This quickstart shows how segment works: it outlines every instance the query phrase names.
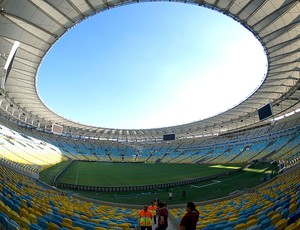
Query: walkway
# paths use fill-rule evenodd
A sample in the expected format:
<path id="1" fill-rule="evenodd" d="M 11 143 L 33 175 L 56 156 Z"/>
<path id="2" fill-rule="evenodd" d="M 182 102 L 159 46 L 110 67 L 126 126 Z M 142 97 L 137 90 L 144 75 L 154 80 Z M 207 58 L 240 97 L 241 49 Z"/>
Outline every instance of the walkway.
<path id="1" fill-rule="evenodd" d="M 168 226 L 167 230 L 178 230 L 179 228 L 173 225 L 173 224 L 170 220 L 169 218 L 168 222 Z M 158 224 L 153 224 L 152 226 L 152 230 L 156 230 L 155 229 L 157 225 Z"/>

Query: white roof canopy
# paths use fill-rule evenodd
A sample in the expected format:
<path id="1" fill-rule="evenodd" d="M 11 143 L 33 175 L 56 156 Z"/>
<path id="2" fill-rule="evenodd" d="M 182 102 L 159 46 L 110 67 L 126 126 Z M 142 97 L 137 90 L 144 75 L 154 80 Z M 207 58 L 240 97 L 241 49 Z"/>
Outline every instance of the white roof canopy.
<path id="1" fill-rule="evenodd" d="M 300 90 L 299 62 L 300 54 L 300 6 L 299 1 L 291 0 L 260 0 L 256 1 L 246 0 L 229 0 L 225 1 L 215 0 L 183 1 L 189 3 L 214 9 L 235 19 L 252 32 L 264 47 L 269 63 L 267 75 L 262 85 L 247 99 L 233 108 L 223 113 L 210 118 L 178 126 L 151 129 L 133 130 L 112 129 L 103 127 L 95 127 L 76 123 L 58 115 L 45 106 L 39 97 L 36 86 L 36 78 L 38 69 L 44 56 L 56 41 L 73 26 L 90 16 L 113 7 L 124 5 L 125 2 L 117 0 L 19 0 L 0 0 L 0 73 L 3 73 L 8 56 L 15 41 L 19 41 L 20 45 L 14 59 L 13 66 L 5 84 L 5 88 L 1 90 L 0 102 L 1 114 L 12 119 L 28 125 L 50 131 L 53 123 L 64 127 L 64 133 L 95 138 L 134 141 L 144 141 L 161 139 L 164 134 L 175 133 L 177 138 L 181 138 L 233 131 L 237 129 L 247 128 L 262 123 L 258 118 L 257 109 L 268 103 L 272 103 L 274 116 L 279 116 L 299 108 Z M 126 3 L 134 3 L 134 1 L 127 1 Z"/>

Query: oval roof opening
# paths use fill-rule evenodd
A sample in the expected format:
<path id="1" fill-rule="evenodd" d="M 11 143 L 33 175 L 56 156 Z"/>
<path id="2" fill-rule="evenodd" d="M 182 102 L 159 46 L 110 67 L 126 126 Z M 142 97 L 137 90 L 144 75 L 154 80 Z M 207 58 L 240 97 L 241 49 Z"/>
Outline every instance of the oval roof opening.
<path id="1" fill-rule="evenodd" d="M 37 85 L 40 97 L 49 108 L 58 114 L 73 121 L 88 125 L 111 128 L 130 129 L 143 129 L 165 127 L 189 123 L 219 114 L 235 106 L 251 95 L 261 85 L 267 70 L 267 59 L 262 46 L 252 33 L 231 18 L 209 9 L 188 4 L 158 2 L 152 3 L 131 4 L 102 12 L 80 23 L 63 36 L 52 48 L 45 57 L 39 70 Z"/>

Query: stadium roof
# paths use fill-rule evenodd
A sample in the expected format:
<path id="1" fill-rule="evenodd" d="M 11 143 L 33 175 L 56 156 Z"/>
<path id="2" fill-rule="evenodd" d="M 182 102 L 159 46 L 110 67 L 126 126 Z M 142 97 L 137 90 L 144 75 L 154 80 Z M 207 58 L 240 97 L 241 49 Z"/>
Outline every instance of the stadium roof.
<path id="1" fill-rule="evenodd" d="M 213 9 L 233 18 L 253 33 L 264 47 L 268 60 L 268 71 L 263 83 L 253 94 L 240 104 L 225 112 L 210 118 L 178 126 L 149 129 L 114 129 L 103 127 L 88 126 L 71 121 L 58 115 L 45 106 L 39 97 L 36 85 L 37 72 L 43 58 L 55 42 L 72 27 L 88 17 L 108 9 L 126 4 L 135 3 L 135 1 L 103 0 L 0 0 L 0 69 L 2 86 L 0 100 L 1 115 L 29 126 L 51 131 L 53 123 L 63 127 L 63 133 L 67 135 L 80 136 L 110 140 L 129 141 L 148 141 L 161 140 L 164 134 L 175 133 L 177 138 L 196 137 L 229 132 L 270 122 L 270 120 L 259 121 L 257 110 L 268 103 L 272 103 L 273 117 L 277 117 L 295 110 L 299 108 L 300 90 L 299 62 L 300 58 L 300 5 L 298 0 L 259 0 L 255 1 L 247 0 L 215 0 L 181 1 Z M 15 41 L 21 42 L 14 57 L 11 70 L 7 69 L 8 76 L 5 82 L 4 69 Z"/>

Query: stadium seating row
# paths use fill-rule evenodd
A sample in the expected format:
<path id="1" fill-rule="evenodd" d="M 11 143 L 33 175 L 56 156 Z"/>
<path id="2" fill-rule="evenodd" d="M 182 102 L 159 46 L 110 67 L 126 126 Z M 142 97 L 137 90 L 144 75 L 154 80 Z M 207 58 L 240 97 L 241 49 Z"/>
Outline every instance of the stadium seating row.
<path id="1" fill-rule="evenodd" d="M 138 224 L 137 215 L 137 210 L 98 204 L 93 202 L 77 199 L 67 194 L 51 188 L 42 184 L 37 180 L 15 172 L 8 168 L 0 165 L 0 213 L 4 227 L 4 229 L 8 229 L 8 225 L 14 225 L 18 229 L 107 229 L 135 229 Z"/>
<path id="2" fill-rule="evenodd" d="M 71 195 L 51 188 L 41 183 L 37 180 L 26 176 L 12 170 L 4 166 L 0 166 L 0 219 L 3 229 L 113 229 L 121 229 L 126 230 L 135 229 L 138 225 L 137 214 L 137 210 L 133 208 L 129 208 L 115 207 L 72 197 Z M 275 229 L 283 229 L 287 228 L 300 227 L 300 171 L 299 166 L 281 175 L 266 185 L 251 192 L 235 198 L 207 204 L 198 204 L 200 215 L 197 229 Z M 179 222 L 185 213 L 185 208 L 169 208 L 170 214 Z"/>
<path id="3" fill-rule="evenodd" d="M 37 131 L 29 130 L 10 130 L 2 125 L 0 131 L 0 144 L 1 159 L 9 162 L 13 162 L 25 170 L 35 173 L 59 162 L 66 160 L 81 160 L 111 162 L 146 162 L 179 163 L 234 163 L 249 162 L 262 159 L 269 161 L 276 160 L 285 160 L 289 161 L 294 159 L 299 158 L 300 138 L 300 126 L 295 127 L 259 136 L 244 139 L 222 140 L 215 139 L 215 143 L 209 143 L 209 141 L 196 141 L 192 144 L 187 145 L 181 141 L 176 141 L 173 143 L 161 143 L 156 145 L 146 144 L 137 150 L 134 146 L 118 143 L 112 143 L 108 141 L 95 142 L 84 140 L 73 140 L 69 138 L 57 138 L 54 135 L 37 133 Z"/>
<path id="4" fill-rule="evenodd" d="M 285 229 L 289 226 L 289 229 L 300 229 L 300 179 L 300 171 L 298 165 L 297 168 L 277 178 L 265 186 L 255 190 L 254 192 L 248 193 L 238 197 L 204 205 L 199 204 L 198 207 L 200 214 L 200 218 L 198 222 L 197 229 L 203 229 L 207 230 L 214 229 L 252 229 L 270 229 Z M 175 208 L 170 210 L 170 212 L 175 218 L 179 222 L 185 213 L 185 208 Z"/>

